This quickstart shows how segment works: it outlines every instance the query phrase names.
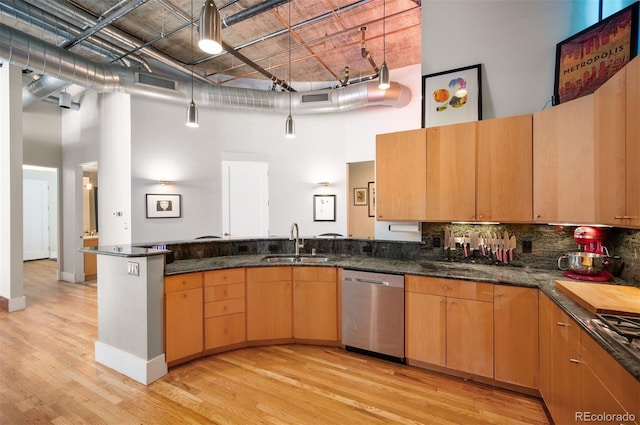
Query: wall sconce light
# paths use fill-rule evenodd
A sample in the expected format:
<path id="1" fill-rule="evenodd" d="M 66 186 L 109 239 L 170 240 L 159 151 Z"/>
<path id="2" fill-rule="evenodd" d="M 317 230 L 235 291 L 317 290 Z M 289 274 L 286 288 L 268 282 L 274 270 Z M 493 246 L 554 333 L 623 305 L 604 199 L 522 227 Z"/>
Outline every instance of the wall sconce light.
<path id="1" fill-rule="evenodd" d="M 328 182 L 319 182 L 316 184 L 320 187 L 326 187 L 330 186 L 330 183 Z"/>
<path id="2" fill-rule="evenodd" d="M 171 185 L 172 183 L 172 181 L 166 180 L 158 180 L 158 184 L 159 183 L 164 186 Z"/>
<path id="3" fill-rule="evenodd" d="M 93 188 L 93 185 L 90 183 L 88 183 L 84 185 L 85 188 L 89 190 Z"/>

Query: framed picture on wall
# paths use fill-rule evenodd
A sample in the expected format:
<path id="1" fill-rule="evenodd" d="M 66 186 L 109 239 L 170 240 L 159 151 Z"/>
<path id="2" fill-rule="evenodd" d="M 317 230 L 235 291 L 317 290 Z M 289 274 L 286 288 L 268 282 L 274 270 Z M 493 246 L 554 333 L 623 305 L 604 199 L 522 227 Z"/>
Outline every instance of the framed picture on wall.
<path id="1" fill-rule="evenodd" d="M 557 44 L 556 49 L 556 62 L 553 104 L 555 105 L 593 93 L 600 86 L 636 56 L 638 39 L 638 1 L 631 5 Z"/>
<path id="2" fill-rule="evenodd" d="M 146 194 L 146 218 L 181 218 L 181 194 Z"/>
<path id="3" fill-rule="evenodd" d="M 368 208 L 368 217 L 375 217 L 375 182 L 368 182 L 368 201 L 369 199 Z"/>
<path id="4" fill-rule="evenodd" d="M 423 94 L 422 111 L 422 128 L 480 120 L 482 119 L 481 84 L 481 64 L 469 66 L 436 73 L 423 76 L 422 85 Z"/>
<path id="5" fill-rule="evenodd" d="M 367 205 L 367 188 L 354 188 L 354 205 L 357 206 L 363 206 Z"/>
<path id="6" fill-rule="evenodd" d="M 313 211 L 313 221 L 336 221 L 336 195 L 313 195 L 314 208 Z"/>

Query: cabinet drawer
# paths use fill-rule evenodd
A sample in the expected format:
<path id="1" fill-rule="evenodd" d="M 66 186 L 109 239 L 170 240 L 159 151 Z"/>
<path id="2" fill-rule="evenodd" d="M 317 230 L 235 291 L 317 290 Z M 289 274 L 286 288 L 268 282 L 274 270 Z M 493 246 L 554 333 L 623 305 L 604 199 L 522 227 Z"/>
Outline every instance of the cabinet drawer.
<path id="1" fill-rule="evenodd" d="M 205 350 L 232 345 L 233 344 L 241 343 L 246 341 L 246 321 L 244 312 L 217 317 L 209 318 L 205 319 L 204 331 L 205 335 L 205 339 L 204 346 Z"/>
<path id="2" fill-rule="evenodd" d="M 493 293 L 494 285 L 489 283 L 484 283 L 451 279 L 407 275 L 405 278 L 405 292 L 410 292 L 474 300 L 489 302 L 493 302 L 494 292 Z"/>
<path id="3" fill-rule="evenodd" d="M 167 293 L 185 290 L 198 288 L 202 287 L 203 277 L 203 272 L 198 272 L 196 273 L 191 273 L 176 275 L 169 276 L 165 277 L 165 293 Z"/>
<path id="4" fill-rule="evenodd" d="M 336 268 L 332 267 L 294 267 L 293 270 L 293 281 L 297 281 L 334 282 L 336 281 Z"/>
<path id="5" fill-rule="evenodd" d="M 231 269 L 208 271 L 204 273 L 204 286 L 223 285 L 233 283 L 244 283 L 245 279 L 245 268 L 238 268 L 236 269 Z"/>
<path id="6" fill-rule="evenodd" d="M 206 302 L 204 305 L 204 317 L 210 317 L 219 316 L 243 312 L 245 311 L 245 298 L 237 298 L 235 299 L 212 302 Z"/>
<path id="7" fill-rule="evenodd" d="M 255 268 L 247 268 L 246 275 L 247 282 L 263 282 L 286 281 L 291 281 L 292 275 L 292 267 L 257 267 Z"/>
<path id="8" fill-rule="evenodd" d="M 415 276 L 407 275 L 405 278 L 405 292 L 410 292 L 419 293 L 442 296 L 446 296 L 452 286 L 456 281 L 449 279 L 430 277 Z"/>
<path id="9" fill-rule="evenodd" d="M 221 301 L 224 300 L 238 298 L 243 298 L 245 295 L 245 283 L 237 283 L 235 284 L 223 285 L 219 285 L 215 286 L 205 287 L 205 293 L 204 298 L 205 302 Z"/>

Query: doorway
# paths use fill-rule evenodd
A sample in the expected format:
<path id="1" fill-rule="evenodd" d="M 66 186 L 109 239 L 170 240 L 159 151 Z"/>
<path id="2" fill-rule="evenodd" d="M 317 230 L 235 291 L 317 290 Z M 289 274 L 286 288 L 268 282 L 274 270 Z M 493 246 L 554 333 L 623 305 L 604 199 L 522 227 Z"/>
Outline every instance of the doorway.
<path id="1" fill-rule="evenodd" d="M 57 259 L 58 251 L 58 170 L 53 168 L 24 165 L 23 170 L 23 261 L 39 259 Z"/>
<path id="2" fill-rule="evenodd" d="M 238 237 L 266 237 L 269 233 L 269 208 L 268 175 L 268 164 L 264 162 L 246 161 L 222 161 L 222 230 L 225 238 Z"/>
<path id="3" fill-rule="evenodd" d="M 375 165 L 374 161 L 365 161 L 361 162 L 348 163 L 348 182 L 349 192 L 348 213 L 348 235 L 350 238 L 375 239 L 375 199 L 374 195 L 375 173 Z M 357 194 L 361 194 L 362 198 L 359 200 L 354 199 Z"/>

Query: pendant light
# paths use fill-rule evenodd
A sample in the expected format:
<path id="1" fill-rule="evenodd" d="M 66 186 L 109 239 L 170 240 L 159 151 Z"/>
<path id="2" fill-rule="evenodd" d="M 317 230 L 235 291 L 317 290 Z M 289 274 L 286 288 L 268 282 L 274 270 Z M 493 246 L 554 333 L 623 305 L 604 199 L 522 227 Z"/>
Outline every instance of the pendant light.
<path id="1" fill-rule="evenodd" d="M 380 69 L 379 74 L 379 84 L 378 88 L 382 90 L 387 90 L 390 86 L 390 79 L 389 70 L 386 61 L 386 0 L 383 0 L 383 62 Z"/>
<path id="2" fill-rule="evenodd" d="M 288 56 L 288 61 L 289 95 L 289 114 L 286 120 L 285 127 L 285 137 L 289 139 L 295 138 L 295 126 L 294 121 L 291 114 L 292 104 L 292 93 L 290 85 L 291 85 L 291 20 L 291 2 L 294 0 L 290 0 L 289 3 L 288 22 L 289 32 L 288 45 L 289 43 Z"/>
<path id="3" fill-rule="evenodd" d="M 198 110 L 193 98 L 194 90 L 193 59 L 193 43 L 194 38 L 193 35 L 193 23 L 191 23 L 191 101 L 188 106 L 187 113 L 187 119 L 186 123 L 187 127 L 195 128 L 199 127 L 198 120 Z M 193 17 L 193 0 L 191 0 L 191 17 Z"/>
<path id="4" fill-rule="evenodd" d="M 206 0 L 201 11 L 199 25 L 199 40 L 198 45 L 200 49 L 209 54 L 217 54 L 223 52 L 221 35 L 222 27 L 220 16 L 216 5 L 213 0 Z"/>

